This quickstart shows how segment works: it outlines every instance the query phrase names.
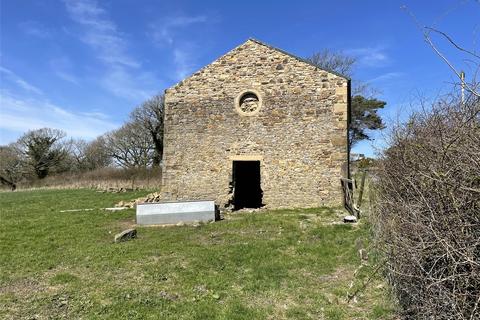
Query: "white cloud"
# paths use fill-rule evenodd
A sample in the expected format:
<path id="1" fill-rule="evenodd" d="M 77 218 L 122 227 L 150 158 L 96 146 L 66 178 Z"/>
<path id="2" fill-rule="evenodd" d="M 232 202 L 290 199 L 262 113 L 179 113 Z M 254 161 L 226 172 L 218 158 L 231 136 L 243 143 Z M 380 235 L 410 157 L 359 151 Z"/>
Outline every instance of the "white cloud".
<path id="1" fill-rule="evenodd" d="M 402 72 L 389 72 L 384 74 L 383 74 L 369 80 L 366 82 L 372 82 L 387 81 L 404 76 L 404 73 Z"/>
<path id="2" fill-rule="evenodd" d="M 77 77 L 72 74 L 71 74 L 64 71 L 58 70 L 54 73 L 61 79 L 74 84 L 79 84 L 79 81 Z"/>
<path id="3" fill-rule="evenodd" d="M 54 74 L 61 79 L 68 82 L 78 85 L 80 81 L 73 73 L 73 64 L 67 56 L 61 56 L 63 57 L 55 58 L 50 60 L 50 66 L 52 69 Z"/>
<path id="4" fill-rule="evenodd" d="M 94 138 L 103 133 L 119 126 L 110 120 L 107 115 L 97 112 L 90 113 L 86 112 L 81 113 L 73 112 L 51 103 L 44 99 L 34 99 L 16 96 L 4 90 L 0 94 L 1 107 L 0 112 L 1 119 L 0 126 L 1 131 L 12 131 L 20 134 L 26 131 L 46 127 L 60 129 L 66 131 L 69 136 L 74 137 L 80 137 L 89 139 Z M 12 141 L 0 141 L 3 144 Z"/>
<path id="5" fill-rule="evenodd" d="M 176 79 L 179 80 L 184 79 L 184 78 L 192 73 L 195 67 L 195 64 L 193 63 L 193 59 L 192 55 L 189 50 L 181 49 L 176 48 L 178 49 L 174 49 L 174 62 L 176 66 L 175 73 Z"/>
<path id="6" fill-rule="evenodd" d="M 125 34 L 119 31 L 115 23 L 108 16 L 107 12 L 99 6 L 97 2 L 92 0 L 65 0 L 66 6 L 71 18 L 76 22 L 83 27 L 83 33 L 80 38 L 86 44 L 97 52 L 97 58 L 102 61 L 105 67 L 104 74 L 98 79 L 101 86 L 116 96 L 138 102 L 147 98 L 154 94 L 158 89 L 161 82 L 150 72 L 141 71 L 141 63 L 128 53 L 129 44 L 125 38 Z"/>
<path id="7" fill-rule="evenodd" d="M 165 43 L 172 45 L 176 35 L 177 29 L 184 28 L 192 25 L 193 24 L 203 23 L 207 22 L 207 17 L 203 15 L 199 15 L 197 16 L 174 16 L 168 17 L 160 21 L 151 24 L 151 28 L 152 30 L 151 35 L 153 39 L 157 44 L 161 45 Z"/>
<path id="8" fill-rule="evenodd" d="M 31 84 L 26 81 L 12 71 L 8 69 L 1 66 L 0 67 L 0 73 L 4 75 L 6 80 L 7 80 L 26 91 L 34 93 L 39 95 L 43 94 L 42 90 Z"/>
<path id="9" fill-rule="evenodd" d="M 38 22 L 34 21 L 24 21 L 19 24 L 20 29 L 27 35 L 43 39 L 50 38 L 52 35 L 51 31 L 45 27 L 45 26 Z"/>
<path id="10" fill-rule="evenodd" d="M 390 62 L 390 58 L 386 53 L 384 47 L 367 47 L 365 48 L 358 48 L 345 50 L 346 54 L 354 56 L 358 59 L 358 63 L 363 66 L 369 67 L 373 67 L 384 66 Z"/>
<path id="11" fill-rule="evenodd" d="M 188 35 L 188 28 L 192 28 L 196 25 L 208 23 L 212 23 L 213 20 L 205 15 L 197 15 L 193 16 L 183 15 L 175 15 L 166 17 L 149 25 L 151 30 L 149 34 L 154 44 L 160 47 L 167 47 L 171 49 L 173 54 L 173 58 L 174 70 L 173 69 L 174 80 L 180 80 L 191 74 L 197 67 L 195 58 L 198 54 L 199 47 L 197 41 Z"/>
<path id="12" fill-rule="evenodd" d="M 118 31 L 114 22 L 109 19 L 105 10 L 99 6 L 95 1 L 85 0 L 65 0 L 67 10 L 73 20 L 83 26 L 85 32 L 81 39 L 98 52 L 99 58 L 109 64 L 122 65 L 130 67 L 138 67 L 141 65 L 136 60 L 126 53 L 127 42 L 123 39 L 123 34 Z"/>
<path id="13" fill-rule="evenodd" d="M 148 89 L 152 88 L 152 84 L 157 84 L 158 87 L 161 83 L 161 82 L 155 79 L 154 75 L 150 73 L 144 72 L 138 75 L 133 76 L 132 74 L 123 68 L 119 67 L 114 67 L 107 72 L 101 80 L 101 85 L 106 89 L 119 97 L 134 101 L 140 101 L 145 100 L 153 96 L 159 89 Z"/>

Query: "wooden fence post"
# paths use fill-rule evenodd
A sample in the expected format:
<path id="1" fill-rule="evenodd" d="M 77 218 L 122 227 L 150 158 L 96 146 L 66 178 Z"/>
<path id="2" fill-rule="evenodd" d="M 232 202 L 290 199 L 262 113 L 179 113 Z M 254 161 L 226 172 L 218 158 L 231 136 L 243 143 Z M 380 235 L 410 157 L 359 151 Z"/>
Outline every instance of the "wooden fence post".
<path id="1" fill-rule="evenodd" d="M 357 208 L 360 209 L 362 202 L 363 195 L 364 191 L 365 181 L 367 172 L 368 171 L 364 170 L 362 175 L 361 180 L 359 191 L 359 194 L 357 204 Z"/>

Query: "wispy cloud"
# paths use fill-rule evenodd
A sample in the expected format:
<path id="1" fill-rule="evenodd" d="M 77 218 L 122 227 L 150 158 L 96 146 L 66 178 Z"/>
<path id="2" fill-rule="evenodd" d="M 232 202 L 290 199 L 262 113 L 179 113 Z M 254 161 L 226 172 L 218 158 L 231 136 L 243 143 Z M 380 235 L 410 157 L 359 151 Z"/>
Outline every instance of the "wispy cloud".
<path id="1" fill-rule="evenodd" d="M 149 35 L 155 45 L 161 48 L 167 48 L 171 50 L 173 59 L 174 69 L 172 73 L 174 76 L 174 80 L 181 80 L 193 72 L 198 66 L 195 59 L 199 52 L 199 46 L 196 39 L 193 39 L 188 32 L 193 28 L 199 28 L 201 24 L 205 25 L 216 21 L 216 18 L 212 18 L 202 14 L 200 15 L 177 15 L 169 16 L 151 23 Z"/>
<path id="2" fill-rule="evenodd" d="M 174 16 L 168 17 L 162 20 L 155 22 L 150 25 L 151 31 L 152 29 L 151 35 L 156 44 L 162 45 L 166 43 L 167 44 L 173 44 L 178 29 L 186 28 L 194 24 L 203 23 L 207 22 L 207 16 L 203 15 L 191 16 L 182 16 Z"/>
<path id="3" fill-rule="evenodd" d="M 366 81 L 370 83 L 377 82 L 383 82 L 388 81 L 401 77 L 405 75 L 405 73 L 401 72 L 390 72 L 383 74 L 373 78 L 369 80 Z"/>
<path id="4" fill-rule="evenodd" d="M 369 67 L 373 67 L 384 66 L 390 62 L 390 57 L 388 56 L 384 47 L 366 47 L 364 48 L 357 48 L 345 50 L 346 54 L 354 56 L 358 59 L 358 63 L 363 66 Z"/>
<path id="5" fill-rule="evenodd" d="M 176 67 L 175 72 L 175 76 L 177 80 L 183 79 L 192 73 L 196 66 L 193 61 L 192 50 L 184 48 L 177 48 L 173 50 L 174 58 L 174 62 Z"/>
<path id="6" fill-rule="evenodd" d="M 142 100 L 147 98 L 154 94 L 156 90 L 147 88 L 158 88 L 160 81 L 156 79 L 152 73 L 141 70 L 141 63 L 130 54 L 128 52 L 129 43 L 126 39 L 126 35 L 118 30 L 117 25 L 111 20 L 106 11 L 94 0 L 65 0 L 66 7 L 72 20 L 82 26 L 82 34 L 79 38 L 95 51 L 98 59 L 104 63 L 105 69 L 103 74 L 98 81 L 105 89 L 117 96 L 136 101 Z"/>
<path id="7" fill-rule="evenodd" d="M 119 32 L 114 22 L 109 19 L 107 12 L 94 1 L 88 0 L 66 0 L 65 3 L 71 18 L 84 27 L 85 32 L 82 36 L 83 41 L 97 51 L 99 58 L 109 64 L 122 65 L 130 67 L 139 67 L 140 63 L 126 53 L 127 42 L 123 39 L 123 34 Z"/>
<path id="8" fill-rule="evenodd" d="M 157 80 L 153 74 L 148 72 L 144 72 L 134 75 L 124 68 L 116 67 L 109 70 L 100 81 L 102 86 L 112 93 L 119 97 L 134 101 L 140 101 L 148 99 L 158 92 L 158 88 L 162 85 L 161 81 Z"/>
<path id="9" fill-rule="evenodd" d="M 42 24 L 36 21 L 24 21 L 19 24 L 20 29 L 27 35 L 43 39 L 49 38 L 52 36 L 52 32 Z"/>
<path id="10" fill-rule="evenodd" d="M 12 71 L 4 67 L 0 66 L 0 74 L 2 74 L 5 76 L 1 78 L 3 78 L 9 81 L 18 87 L 19 87 L 24 90 L 39 95 L 43 94 L 42 90 L 41 90 L 35 86 L 29 83 Z"/>
<path id="11" fill-rule="evenodd" d="M 42 98 L 36 99 L 20 97 L 3 90 L 0 94 L 0 99 L 2 102 L 2 107 L 0 110 L 0 116 L 2 120 L 0 123 L 0 129 L 3 130 L 16 132 L 20 134 L 29 130 L 45 127 L 56 128 L 66 131 L 69 136 L 87 138 L 93 138 L 105 132 L 118 127 L 118 125 L 110 120 L 106 115 L 96 112 L 89 113 L 87 112 L 79 113 L 73 112 L 54 104 Z M 0 143 L 7 143 L 12 141 L 0 141 Z"/>
<path id="12" fill-rule="evenodd" d="M 73 71 L 74 65 L 71 61 L 67 56 L 60 56 L 62 57 L 55 58 L 50 60 L 50 66 L 54 74 L 61 79 L 68 82 L 78 85 L 80 81 L 77 76 L 74 75 Z"/>

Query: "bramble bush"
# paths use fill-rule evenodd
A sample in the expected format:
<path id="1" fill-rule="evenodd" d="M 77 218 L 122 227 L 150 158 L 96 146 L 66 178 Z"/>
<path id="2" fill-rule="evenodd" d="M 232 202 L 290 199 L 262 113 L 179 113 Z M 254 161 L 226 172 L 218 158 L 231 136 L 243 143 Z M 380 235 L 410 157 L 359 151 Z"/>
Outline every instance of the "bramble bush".
<path id="1" fill-rule="evenodd" d="M 450 97 L 437 103 L 426 111 L 417 112 L 411 116 L 408 122 L 392 130 L 390 146 L 384 153 L 379 164 L 375 185 L 375 228 L 378 242 L 386 258 L 386 272 L 405 319 L 480 319 L 480 99 L 473 94 L 463 104 L 457 97 Z"/>

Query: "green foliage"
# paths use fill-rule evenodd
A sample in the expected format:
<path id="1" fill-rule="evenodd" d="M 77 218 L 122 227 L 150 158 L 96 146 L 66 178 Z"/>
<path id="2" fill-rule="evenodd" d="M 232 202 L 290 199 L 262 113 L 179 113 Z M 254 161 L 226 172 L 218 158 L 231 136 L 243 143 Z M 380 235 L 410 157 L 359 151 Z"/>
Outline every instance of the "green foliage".
<path id="1" fill-rule="evenodd" d="M 387 102 L 372 98 L 366 98 L 360 95 L 357 95 L 352 98 L 351 105 L 351 120 L 349 136 L 351 145 L 353 145 L 359 141 L 367 139 L 370 139 L 367 130 L 378 130 L 383 129 L 386 127 L 377 112 L 379 109 L 383 109 Z"/>
<path id="2" fill-rule="evenodd" d="M 66 135 L 63 131 L 47 128 L 41 128 L 43 129 L 33 130 L 28 132 L 19 139 L 19 144 L 22 146 L 25 157 L 24 159 L 28 165 L 32 168 L 34 173 L 39 179 L 43 179 L 49 174 L 52 169 L 60 167 L 62 161 L 67 158 L 67 153 L 61 144 L 57 143 Z"/>

